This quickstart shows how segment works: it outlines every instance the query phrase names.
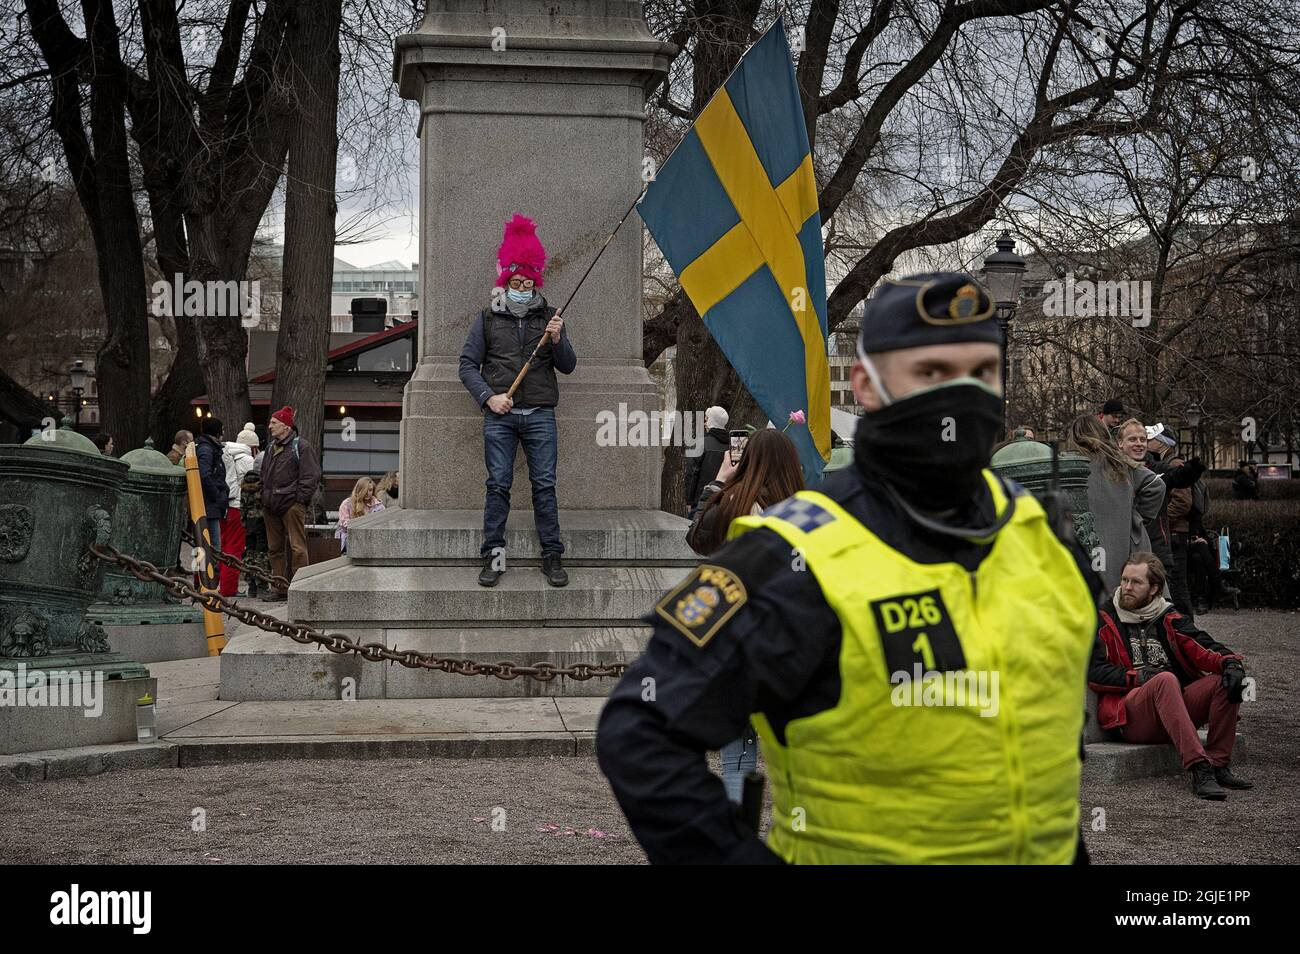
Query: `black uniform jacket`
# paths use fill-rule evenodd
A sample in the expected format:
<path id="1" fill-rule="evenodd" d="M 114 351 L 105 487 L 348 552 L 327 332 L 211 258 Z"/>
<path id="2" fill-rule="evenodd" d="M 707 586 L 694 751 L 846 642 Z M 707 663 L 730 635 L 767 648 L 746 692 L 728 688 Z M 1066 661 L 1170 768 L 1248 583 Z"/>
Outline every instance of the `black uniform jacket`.
<path id="1" fill-rule="evenodd" d="M 601 714 L 597 739 L 597 757 L 635 834 L 653 863 L 756 863 L 780 861 L 748 827 L 726 797 L 721 780 L 708 769 L 705 755 L 744 734 L 751 712 L 763 712 L 780 739 L 788 723 L 836 706 L 841 692 L 839 665 L 841 626 L 812 573 L 799 570 L 789 542 L 765 527 L 747 533 L 711 554 L 707 563 L 731 569 L 743 582 L 749 598 L 703 646 L 696 645 L 654 612 L 644 618 L 655 628 L 644 655 L 626 671 Z M 990 547 L 923 529 L 904 514 L 891 497 L 855 465 L 831 474 L 820 489 L 891 547 L 921 563 L 956 562 L 973 572 L 987 554 Z M 995 518 L 992 493 L 983 486 L 983 495 L 946 523 L 975 527 L 989 526 Z M 1076 545 L 1075 558 L 1091 584 L 1095 579 Z"/>

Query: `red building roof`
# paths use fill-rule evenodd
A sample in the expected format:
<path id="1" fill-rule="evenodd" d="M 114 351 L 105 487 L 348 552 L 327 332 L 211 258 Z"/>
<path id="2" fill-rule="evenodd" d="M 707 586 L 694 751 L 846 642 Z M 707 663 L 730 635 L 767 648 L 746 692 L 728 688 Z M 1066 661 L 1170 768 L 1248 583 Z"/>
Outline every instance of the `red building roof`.
<path id="1" fill-rule="evenodd" d="M 416 330 L 418 319 L 412 319 L 330 350 L 327 354 L 327 364 L 367 350 L 404 336 L 413 336 Z M 401 399 L 394 401 L 372 401 L 350 400 L 346 404 L 361 407 L 401 407 Z M 277 375 L 275 371 L 271 370 L 249 378 L 250 385 L 273 383 Z M 207 406 L 209 402 L 206 394 L 191 399 L 191 405 Z M 253 399 L 250 404 L 256 406 L 269 405 L 269 399 Z M 327 400 L 327 404 L 334 402 Z"/>
<path id="2" fill-rule="evenodd" d="M 405 322 L 363 338 L 338 347 L 329 351 L 327 355 L 327 363 L 364 351 L 395 338 L 414 333 L 418 319 Z M 275 379 L 276 371 L 270 370 L 250 379 L 250 384 L 270 383 Z"/>

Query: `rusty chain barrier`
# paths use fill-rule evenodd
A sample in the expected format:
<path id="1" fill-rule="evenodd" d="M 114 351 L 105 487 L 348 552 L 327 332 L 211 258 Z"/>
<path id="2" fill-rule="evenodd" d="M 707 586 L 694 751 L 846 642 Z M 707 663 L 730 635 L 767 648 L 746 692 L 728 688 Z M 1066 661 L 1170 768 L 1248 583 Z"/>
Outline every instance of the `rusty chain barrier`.
<path id="1" fill-rule="evenodd" d="M 562 676 L 581 681 L 597 678 L 621 676 L 626 668 L 624 663 L 602 664 L 577 663 L 566 668 L 543 662 L 532 665 L 517 665 L 509 662 L 483 663 L 470 660 L 441 657 L 415 651 L 391 649 L 380 643 L 359 644 L 340 634 L 325 634 L 306 624 L 288 622 L 230 602 L 217 591 L 200 591 L 195 588 L 187 575 L 169 575 L 149 562 L 121 553 L 111 546 L 90 544 L 87 550 L 100 560 L 115 564 L 140 579 L 161 584 L 172 596 L 190 601 L 207 610 L 219 612 L 261 629 L 281 635 L 303 644 L 315 643 L 336 654 L 355 653 L 367 660 L 395 662 L 410 668 L 421 668 L 454 674 L 492 676 L 506 681 L 525 676 L 545 683 Z"/>
<path id="2" fill-rule="evenodd" d="M 217 562 L 235 569 L 248 576 L 255 577 L 269 586 L 281 590 L 287 590 L 289 586 L 289 580 L 281 576 L 271 574 L 249 564 L 238 558 L 218 550 L 209 553 Z M 195 549 L 200 546 L 190 530 L 182 529 L 181 533 L 182 541 Z"/>

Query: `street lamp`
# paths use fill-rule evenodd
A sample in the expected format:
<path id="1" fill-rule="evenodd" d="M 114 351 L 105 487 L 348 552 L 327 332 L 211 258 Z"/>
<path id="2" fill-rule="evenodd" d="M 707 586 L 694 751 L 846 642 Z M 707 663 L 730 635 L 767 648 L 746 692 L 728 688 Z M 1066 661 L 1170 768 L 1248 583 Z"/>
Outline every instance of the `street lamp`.
<path id="1" fill-rule="evenodd" d="M 88 373 L 84 366 L 84 361 L 79 359 L 74 361 L 69 370 L 71 381 L 71 388 L 75 394 L 74 409 L 74 427 L 79 426 L 79 420 L 82 403 L 82 395 L 86 388 Z"/>
<path id="2" fill-rule="evenodd" d="M 1027 266 L 1025 260 L 1014 252 L 1015 242 L 1008 231 L 1004 230 L 995 243 L 996 250 L 984 260 L 983 276 L 987 288 L 996 305 L 996 313 L 1002 335 L 1002 384 L 1004 391 L 1003 423 L 1006 424 L 1006 411 L 1009 400 L 1008 357 L 1010 341 L 1010 328 L 1018 305 L 1020 289 Z"/>

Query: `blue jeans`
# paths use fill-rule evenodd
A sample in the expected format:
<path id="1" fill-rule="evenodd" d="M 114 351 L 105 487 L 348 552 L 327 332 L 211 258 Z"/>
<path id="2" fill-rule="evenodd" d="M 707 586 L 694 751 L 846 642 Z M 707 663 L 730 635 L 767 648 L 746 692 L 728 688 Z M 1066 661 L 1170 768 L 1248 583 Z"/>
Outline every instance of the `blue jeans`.
<path id="1" fill-rule="evenodd" d="M 743 781 L 746 774 L 757 769 L 758 745 L 755 732 L 751 726 L 746 729 L 745 735 L 725 745 L 721 750 L 724 786 L 729 800 L 736 804 L 742 803 Z"/>
<path id="2" fill-rule="evenodd" d="M 505 544 L 505 527 L 510 508 L 510 494 L 517 446 L 522 444 L 526 458 L 531 486 L 535 525 L 543 554 L 562 554 L 564 550 L 560 535 L 557 500 L 555 491 L 558 445 L 554 408 L 538 408 L 528 415 L 507 414 L 498 415 L 489 410 L 484 410 L 484 447 L 487 473 L 483 540 L 480 554 L 486 556 Z"/>

